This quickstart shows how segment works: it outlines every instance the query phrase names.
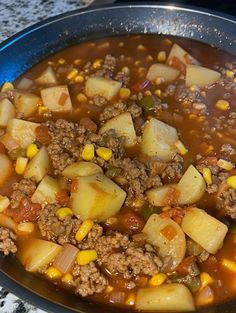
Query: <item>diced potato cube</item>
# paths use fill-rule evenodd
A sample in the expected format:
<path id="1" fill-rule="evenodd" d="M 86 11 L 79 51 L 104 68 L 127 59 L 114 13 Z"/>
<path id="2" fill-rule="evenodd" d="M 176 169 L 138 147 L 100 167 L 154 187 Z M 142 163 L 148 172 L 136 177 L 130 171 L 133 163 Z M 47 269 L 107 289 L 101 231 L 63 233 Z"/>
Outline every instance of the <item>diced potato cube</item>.
<path id="1" fill-rule="evenodd" d="M 28 272 L 35 272 L 46 266 L 52 262 L 55 258 L 62 250 L 62 246 L 52 242 L 34 238 L 32 238 L 24 240 L 24 242 L 19 244 L 18 250 L 17 254 L 18 258 Z"/>
<path id="2" fill-rule="evenodd" d="M 16 88 L 20 90 L 27 90 L 31 87 L 33 83 L 31 79 L 24 77 L 23 77 L 17 85 Z"/>
<path id="3" fill-rule="evenodd" d="M 102 133 L 109 131 L 107 130 L 113 129 L 115 130 L 118 136 L 124 136 L 125 138 L 125 146 L 128 147 L 135 145 L 137 141 L 136 133 L 134 127 L 132 118 L 130 113 L 126 112 L 114 117 L 109 120 L 103 125 L 102 126 L 99 131 L 99 134 L 104 134 Z"/>
<path id="4" fill-rule="evenodd" d="M 170 52 L 168 57 L 167 62 L 168 63 L 175 57 L 181 61 L 183 63 L 187 65 L 188 64 L 199 64 L 199 62 L 194 58 L 185 50 L 183 48 L 176 44 L 173 44 L 173 45 Z"/>
<path id="5" fill-rule="evenodd" d="M 35 130 L 40 124 L 23 120 L 14 118 L 14 119 L 9 120 L 7 126 L 7 131 L 12 137 L 21 147 L 21 148 L 25 148 L 30 144 L 34 142 L 36 138 L 35 131 Z"/>
<path id="6" fill-rule="evenodd" d="M 9 120 L 15 117 L 15 109 L 13 105 L 9 100 L 5 98 L 5 99 L 0 100 L 0 127 L 6 127 Z"/>
<path id="7" fill-rule="evenodd" d="M 55 203 L 56 199 L 56 196 L 60 189 L 59 183 L 53 178 L 49 176 L 45 176 L 40 183 L 31 198 L 31 199 L 33 203 L 48 204 L 46 203 L 51 204 Z"/>
<path id="8" fill-rule="evenodd" d="M 162 217 L 156 214 L 152 214 L 146 223 L 143 229 L 143 233 L 147 235 L 147 241 L 155 247 L 157 248 L 158 252 L 163 259 L 167 258 L 166 264 L 164 266 L 166 271 L 174 270 L 180 263 L 183 259 L 185 255 L 186 249 L 186 242 L 184 233 L 180 226 L 170 218 Z"/>
<path id="9" fill-rule="evenodd" d="M 186 76 L 185 83 L 187 87 L 189 87 L 193 85 L 197 85 L 199 87 L 206 87 L 207 85 L 211 85 L 215 83 L 221 76 L 222 75 L 218 72 L 211 69 L 206 68 L 201 66 L 193 65 L 187 65 L 186 70 Z"/>
<path id="10" fill-rule="evenodd" d="M 101 167 L 95 163 L 83 161 L 81 161 L 72 164 L 68 166 L 63 170 L 62 175 L 70 179 L 73 179 L 79 176 L 88 176 L 103 172 Z"/>
<path id="11" fill-rule="evenodd" d="M 147 198 L 150 203 L 151 204 L 155 206 L 170 206 L 174 204 L 178 203 L 179 192 L 177 189 L 177 185 L 175 184 L 168 184 L 170 185 L 165 185 L 157 188 L 153 188 L 147 191 L 146 194 Z"/>
<path id="12" fill-rule="evenodd" d="M 38 105 L 40 105 L 42 101 L 40 97 L 36 96 L 35 94 L 29 93 L 19 92 L 15 91 L 14 94 L 14 102 L 17 112 L 21 112 L 23 113 L 25 118 L 28 117 L 36 112 L 37 110 Z"/>
<path id="13" fill-rule="evenodd" d="M 4 154 L 0 153 L 0 174 L 1 172 L 0 179 L 0 187 L 4 185 L 4 184 L 11 175 L 13 170 L 13 166 L 12 163 L 8 157 Z"/>
<path id="14" fill-rule="evenodd" d="M 117 185 L 111 180 L 102 174 L 93 175 L 84 177 L 78 177 L 72 181 L 72 187 L 71 197 L 72 201 L 72 208 L 75 214 L 80 215 L 83 220 L 89 219 L 96 220 L 100 222 L 104 221 L 108 218 L 116 214 L 121 208 L 127 194 Z"/>
<path id="15" fill-rule="evenodd" d="M 177 132 L 176 129 L 154 118 L 152 118 L 146 122 L 144 128 L 142 137 L 141 146 L 142 153 L 152 157 L 157 157 L 165 161 L 170 161 L 177 151 L 176 145 L 175 144 L 178 140 Z"/>
<path id="16" fill-rule="evenodd" d="M 91 98 L 97 96 L 101 96 L 107 99 L 108 101 L 115 97 L 119 92 L 120 89 L 122 85 L 122 83 L 117 81 L 111 80 L 101 77 L 91 77 L 86 81 L 85 88 L 85 92 L 87 96 Z"/>
<path id="17" fill-rule="evenodd" d="M 138 291 L 135 303 L 136 310 L 145 311 L 178 312 L 191 311 L 195 310 L 193 298 L 191 293 L 187 287 L 182 284 L 173 283 L 171 284 L 164 284 L 158 287 L 140 288 Z"/>
<path id="18" fill-rule="evenodd" d="M 166 64 L 160 63 L 155 64 L 151 65 L 147 73 L 146 78 L 154 83 L 157 78 L 163 78 L 165 83 L 168 83 L 173 81 L 178 77 L 180 73 L 177 69 Z"/>
<path id="19" fill-rule="evenodd" d="M 49 85 L 56 84 L 57 82 L 56 76 L 53 69 L 50 66 L 46 68 L 47 69 L 43 71 L 40 76 L 35 79 L 35 83 L 43 85 Z"/>
<path id="20" fill-rule="evenodd" d="M 18 225 L 12 218 L 8 216 L 3 213 L 0 213 L 0 227 L 8 228 L 9 229 L 14 231 L 15 233 L 17 230 L 17 225 Z"/>
<path id="21" fill-rule="evenodd" d="M 41 181 L 43 177 L 47 174 L 50 168 L 50 163 L 48 154 L 46 148 L 43 146 L 42 146 L 38 153 L 34 156 L 28 164 L 25 170 L 24 174 L 24 178 L 30 178 L 34 177 L 35 178 L 37 182 Z"/>
<path id="22" fill-rule="evenodd" d="M 69 111 L 72 109 L 72 105 L 70 95 L 67 86 L 56 86 L 47 88 L 41 90 L 41 98 L 42 96 L 43 105 L 47 107 L 50 111 L 55 112 L 64 112 Z"/>
<path id="23" fill-rule="evenodd" d="M 182 221 L 181 225 L 183 230 L 190 238 L 196 242 L 206 250 L 210 253 L 214 254 L 222 247 L 223 241 L 225 237 L 228 230 L 227 226 L 215 218 L 208 214 L 203 210 L 196 208 L 190 208 L 186 213 Z"/>

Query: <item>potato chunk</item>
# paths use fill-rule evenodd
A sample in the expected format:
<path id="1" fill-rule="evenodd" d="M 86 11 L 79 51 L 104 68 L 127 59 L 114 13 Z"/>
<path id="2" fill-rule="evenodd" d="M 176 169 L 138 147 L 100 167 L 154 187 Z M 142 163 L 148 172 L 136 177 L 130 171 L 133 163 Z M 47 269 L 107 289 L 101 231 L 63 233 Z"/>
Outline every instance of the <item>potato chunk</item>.
<path id="1" fill-rule="evenodd" d="M 35 131 L 35 130 L 40 124 L 23 120 L 14 118 L 10 120 L 9 119 L 7 126 L 7 131 L 12 137 L 21 147 L 22 148 L 26 148 L 29 144 L 34 142 L 36 138 Z"/>
<path id="2" fill-rule="evenodd" d="M 99 173 L 103 173 L 102 168 L 98 165 L 92 162 L 80 161 L 81 162 L 76 162 L 68 166 L 63 170 L 62 175 L 70 179 L 73 179 L 79 176 L 88 176 L 93 175 Z"/>
<path id="3" fill-rule="evenodd" d="M 186 243 L 185 236 L 183 231 L 178 224 L 171 219 L 170 218 L 162 217 L 156 214 L 152 214 L 146 223 L 143 229 L 143 233 L 147 235 L 147 241 L 155 247 L 156 247 L 159 253 L 163 259 L 169 260 L 165 262 L 165 271 L 174 270 L 180 263 L 183 259 L 185 255 L 186 249 Z"/>
<path id="4" fill-rule="evenodd" d="M 35 272 L 37 271 L 44 266 L 45 266 L 52 262 L 55 258 L 62 250 L 62 246 L 59 245 L 52 242 L 34 238 L 30 238 L 30 239 L 23 240 L 25 241 L 19 245 L 17 254 L 18 258 L 28 272 Z"/>
<path id="5" fill-rule="evenodd" d="M 126 197 L 126 193 L 117 185 L 111 180 L 102 174 L 93 175 L 84 177 L 78 177 L 72 181 L 72 187 L 71 197 L 72 201 L 72 208 L 75 214 L 80 215 L 83 220 L 90 219 L 96 220 L 100 222 L 104 221 L 108 218 L 116 214 L 120 209 Z"/>
<path id="6" fill-rule="evenodd" d="M 186 213 L 182 221 L 181 225 L 183 230 L 190 238 L 196 242 L 206 250 L 210 253 L 214 254 L 222 247 L 223 241 L 225 237 L 228 230 L 227 226 L 215 218 L 208 214 L 203 210 L 196 208 L 190 208 Z"/>
<path id="7" fill-rule="evenodd" d="M 13 105 L 9 100 L 5 98 L 5 99 L 0 100 L 0 127 L 6 127 L 9 120 L 15 117 L 15 109 Z"/>
<path id="8" fill-rule="evenodd" d="M 146 76 L 147 79 L 154 82 L 158 78 L 163 78 L 165 83 L 168 83 L 173 81 L 178 77 L 180 73 L 177 69 L 166 64 L 159 63 L 151 65 Z"/>
<path id="9" fill-rule="evenodd" d="M 157 188 L 153 188 L 147 191 L 146 194 L 148 200 L 152 205 L 157 206 L 170 206 L 177 203 L 178 202 L 179 192 L 177 189 L 177 185 L 175 184 L 169 184 Z"/>
<path id="10" fill-rule="evenodd" d="M 41 90 L 41 95 L 44 106 L 46 106 L 50 111 L 55 112 L 64 112 L 69 111 L 72 109 L 72 105 L 70 95 L 67 86 L 56 86 L 47 88 Z"/>
<path id="11" fill-rule="evenodd" d="M 162 160 L 166 161 L 170 161 L 177 151 L 175 144 L 178 140 L 177 132 L 176 129 L 152 117 L 149 122 L 148 120 L 145 124 L 142 137 L 141 146 L 142 153 L 152 157 L 158 157 Z"/>
<path id="12" fill-rule="evenodd" d="M 101 96 L 107 99 L 108 101 L 115 97 L 118 93 L 122 85 L 122 83 L 117 81 L 112 80 L 101 77 L 91 77 L 86 81 L 85 88 L 85 92 L 87 96 L 91 98 L 97 96 Z"/>
<path id="13" fill-rule="evenodd" d="M 0 179 L 0 187 L 4 185 L 4 184 L 11 175 L 13 170 L 13 166 L 12 163 L 8 157 L 4 154 L 0 153 L 0 174 L 1 172 Z"/>
<path id="14" fill-rule="evenodd" d="M 167 63 L 171 64 L 171 62 L 174 57 L 178 59 L 183 63 L 187 65 L 188 64 L 199 64 L 199 62 L 194 58 L 185 50 L 183 48 L 176 44 L 173 44 L 173 45 L 169 54 L 167 61 Z"/>
<path id="15" fill-rule="evenodd" d="M 47 204 L 47 203 L 51 204 L 55 203 L 56 199 L 56 196 L 60 189 L 59 183 L 56 180 L 49 176 L 45 176 L 40 183 L 31 198 L 31 199 L 33 203 Z"/>
<path id="16" fill-rule="evenodd" d="M 189 87 L 193 85 L 197 85 L 199 87 L 206 87 L 207 85 L 211 85 L 215 83 L 221 76 L 222 75 L 218 72 L 211 69 L 206 68 L 201 66 L 193 65 L 188 65 L 186 68 L 186 76 L 185 83 L 187 87 Z"/>
<path id="17" fill-rule="evenodd" d="M 102 133 L 109 131 L 107 130 L 113 129 L 115 130 L 118 136 L 124 136 L 125 138 L 125 146 L 128 147 L 135 145 L 137 140 L 136 133 L 134 127 L 132 118 L 130 113 L 126 112 L 114 117 L 109 120 L 100 128 L 99 133 L 100 134 L 104 134 Z"/>
<path id="18" fill-rule="evenodd" d="M 50 168 L 50 163 L 48 154 L 46 148 L 43 146 L 42 146 L 38 153 L 34 156 L 27 166 L 25 171 L 24 174 L 24 178 L 30 178 L 34 177 L 35 178 L 37 182 L 41 181 L 43 177 L 47 174 Z"/>
<path id="19" fill-rule="evenodd" d="M 136 310 L 149 311 L 166 312 L 164 311 L 173 312 L 178 312 L 191 311 L 195 309 L 194 304 L 193 298 L 190 291 L 186 286 L 182 284 L 173 283 L 171 284 L 164 284 L 160 286 L 156 287 L 142 288 L 138 291 L 136 300 L 135 305 Z"/>
<path id="20" fill-rule="evenodd" d="M 35 82 L 38 84 L 45 85 L 49 85 L 56 84 L 57 82 L 57 80 L 53 69 L 50 66 L 46 68 L 47 69 L 43 71 L 39 77 L 35 79 Z"/>
<path id="21" fill-rule="evenodd" d="M 42 101 L 40 97 L 36 96 L 35 94 L 23 92 L 17 92 L 17 90 L 14 94 L 14 102 L 17 112 L 20 112 L 24 114 L 24 117 L 28 117 L 36 112 L 37 110 L 38 105 L 40 105 Z"/>

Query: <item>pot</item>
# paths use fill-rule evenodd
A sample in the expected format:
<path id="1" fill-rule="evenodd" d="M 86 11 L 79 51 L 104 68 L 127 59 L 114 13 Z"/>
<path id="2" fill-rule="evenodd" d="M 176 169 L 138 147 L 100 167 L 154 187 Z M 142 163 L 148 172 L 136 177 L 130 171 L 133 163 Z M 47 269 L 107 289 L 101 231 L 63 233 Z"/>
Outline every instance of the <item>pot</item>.
<path id="1" fill-rule="evenodd" d="M 5 81 L 12 81 L 32 66 L 47 56 L 68 46 L 86 40 L 119 34 L 136 33 L 144 33 L 176 35 L 201 41 L 214 45 L 236 55 L 236 18 L 206 10 L 199 10 L 191 8 L 144 3 L 146 4 L 127 4 L 77 10 L 54 17 L 30 27 L 14 36 L 0 45 L 0 85 Z M 109 313 L 132 312 L 127 310 L 92 303 L 87 299 L 82 299 L 59 289 L 54 285 L 30 273 L 26 272 L 14 257 L 4 257 L 0 254 L 0 283 L 7 289 L 21 298 L 30 302 L 36 306 L 49 312 L 66 313 L 74 312 L 89 313 L 100 313 L 105 312 Z M 227 303 L 196 311 L 200 313 L 236 313 L 236 300 Z M 103 2 L 114 2 L 108 0 Z"/>

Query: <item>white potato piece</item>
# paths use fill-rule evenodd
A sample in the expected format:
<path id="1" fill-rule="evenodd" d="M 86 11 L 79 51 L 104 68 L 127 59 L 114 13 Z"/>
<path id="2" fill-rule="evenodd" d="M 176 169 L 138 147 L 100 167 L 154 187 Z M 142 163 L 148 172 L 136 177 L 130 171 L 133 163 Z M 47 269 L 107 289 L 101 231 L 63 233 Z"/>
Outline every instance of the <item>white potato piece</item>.
<path id="1" fill-rule="evenodd" d="M 85 92 L 87 96 L 91 98 L 97 96 L 101 96 L 107 99 L 108 101 L 115 97 L 118 93 L 122 85 L 122 83 L 117 81 L 108 79 L 101 77 L 89 77 L 85 85 Z"/>
<path id="2" fill-rule="evenodd" d="M 7 126 L 7 131 L 12 137 L 20 146 L 22 148 L 27 148 L 28 145 L 34 142 L 36 138 L 35 131 L 35 129 L 41 124 L 14 118 L 10 120 L 9 119 Z"/>
<path id="3" fill-rule="evenodd" d="M 38 152 L 31 160 L 28 164 L 24 173 L 24 178 L 30 178 L 34 177 L 35 178 L 37 182 L 41 181 L 43 177 L 47 174 L 50 168 L 50 162 L 48 154 L 46 149 L 43 145 Z"/>
<path id="4" fill-rule="evenodd" d="M 23 77 L 17 85 L 16 88 L 20 90 L 27 90 L 32 86 L 33 82 L 31 79 L 24 77 Z"/>
<path id="5" fill-rule="evenodd" d="M 31 93 L 21 92 L 15 91 L 14 94 L 14 102 L 16 109 L 17 112 L 19 112 L 23 113 L 25 118 L 29 117 L 30 116 L 36 112 L 38 107 L 42 102 L 41 98 L 36 95 Z"/>
<path id="6" fill-rule="evenodd" d="M 167 83 L 174 81 L 179 76 L 180 72 L 175 68 L 166 64 L 158 63 L 156 64 L 151 65 L 147 73 L 146 78 L 151 81 L 154 81 L 154 83 L 157 78 L 161 78 L 164 79 L 164 82 Z"/>
<path id="7" fill-rule="evenodd" d="M 222 75 L 218 72 L 208 68 L 196 65 L 187 65 L 186 70 L 186 74 L 185 83 L 187 87 L 189 87 L 193 85 L 197 85 L 199 87 L 206 87 L 206 86 L 214 84 L 221 76 Z"/>
<path id="8" fill-rule="evenodd" d="M 183 230 L 190 238 L 196 242 L 206 250 L 210 253 L 215 254 L 222 246 L 225 237 L 228 230 L 227 226 L 215 218 L 208 214 L 203 210 L 196 208 L 189 208 L 184 217 L 181 225 Z"/>
<path id="9" fill-rule="evenodd" d="M 8 157 L 4 154 L 0 153 L 0 174 L 1 172 L 0 179 L 0 187 L 4 185 L 4 184 L 8 179 L 11 175 L 13 171 L 13 167 L 12 163 Z"/>
<path id="10" fill-rule="evenodd" d="M 24 240 L 24 242 L 19 244 L 17 255 L 18 258 L 28 272 L 35 272 L 52 262 L 55 258 L 62 250 L 62 246 L 52 242 L 34 238 L 32 238 Z"/>
<path id="11" fill-rule="evenodd" d="M 71 194 L 72 204 L 72 208 L 75 215 L 80 215 L 83 220 L 89 219 L 96 220 L 100 222 L 104 221 L 108 218 L 114 215 L 119 211 L 122 206 L 126 196 L 126 192 L 123 190 L 111 180 L 102 174 L 79 177 L 73 180 L 73 186 Z"/>
<path id="12" fill-rule="evenodd" d="M 202 176 L 193 165 L 190 165 L 182 177 L 177 185 L 177 190 L 179 191 L 178 204 L 182 205 L 187 204 L 192 204 L 196 202 L 201 199 L 201 198 L 204 194 L 206 188 L 206 184 L 204 179 Z"/>
<path id="13" fill-rule="evenodd" d="M 144 128 L 142 137 L 141 146 L 142 153 L 152 157 L 157 157 L 165 161 L 170 161 L 177 151 L 175 144 L 178 140 L 177 132 L 175 128 L 168 125 L 154 118 L 152 118 L 146 122 Z"/>
<path id="14" fill-rule="evenodd" d="M 40 75 L 40 76 L 35 79 L 35 83 L 43 85 L 47 85 L 56 84 L 57 82 L 56 76 L 54 70 L 49 65 Z"/>
<path id="15" fill-rule="evenodd" d="M 147 235 L 147 241 L 155 247 L 156 247 L 160 255 L 163 259 L 167 258 L 168 262 L 165 266 L 165 271 L 173 270 L 180 264 L 183 259 L 185 255 L 186 249 L 186 241 L 184 233 L 180 226 L 175 222 L 171 219 L 166 217 L 162 217 L 157 214 L 152 214 L 149 218 L 144 227 L 142 232 Z"/>
<path id="16" fill-rule="evenodd" d="M 145 311 L 178 312 L 191 311 L 195 309 L 193 298 L 190 291 L 185 285 L 176 283 L 170 284 L 164 284 L 160 286 L 156 287 L 142 288 L 138 290 L 137 297 L 135 303 L 135 309 L 138 310 Z"/>
<path id="17" fill-rule="evenodd" d="M 9 120 L 15 117 L 15 108 L 13 104 L 6 98 L 1 100 L 0 101 L 0 127 L 6 127 Z"/>
<path id="18" fill-rule="evenodd" d="M 177 44 L 173 44 L 173 45 L 167 59 L 167 63 L 170 63 L 171 65 L 171 59 L 175 58 L 174 57 L 178 58 L 181 62 L 187 65 L 188 64 L 199 64 L 199 62 L 194 58 L 185 50 Z"/>
<path id="19" fill-rule="evenodd" d="M 17 231 L 17 225 L 18 225 L 12 218 L 8 216 L 3 213 L 0 213 L 0 227 L 8 228 L 9 229 L 15 232 Z"/>
<path id="20" fill-rule="evenodd" d="M 93 175 L 99 173 L 103 173 L 103 172 L 102 168 L 98 165 L 92 162 L 80 161 L 81 162 L 76 162 L 68 166 L 63 170 L 62 175 L 70 179 L 73 179 L 79 176 L 88 176 Z"/>
<path id="21" fill-rule="evenodd" d="M 60 190 L 60 186 L 58 182 L 53 178 L 49 176 L 45 176 L 40 183 L 34 193 L 31 198 L 31 201 L 34 203 L 45 204 L 51 204 L 55 203 L 57 194 Z"/>
<path id="22" fill-rule="evenodd" d="M 137 138 L 133 123 L 132 117 L 130 113 L 126 112 L 114 117 L 109 120 L 103 125 L 102 126 L 99 131 L 99 134 L 104 134 L 102 133 L 109 131 L 107 130 L 113 129 L 115 130 L 118 136 L 124 136 L 125 138 L 125 146 L 128 147 L 135 145 L 137 141 Z"/>
<path id="23" fill-rule="evenodd" d="M 175 184 L 171 184 L 167 185 L 164 185 L 160 187 L 151 189 L 146 192 L 147 200 L 148 198 L 149 203 L 155 206 L 170 206 L 177 203 L 178 202 L 179 192 L 177 189 L 177 185 Z"/>
<path id="24" fill-rule="evenodd" d="M 50 111 L 55 112 L 66 112 L 71 110 L 72 108 L 72 104 L 70 96 L 68 89 L 68 87 L 64 85 L 60 85 L 62 86 L 57 86 L 46 88 L 41 90 L 41 95 L 44 106 L 46 106 Z"/>

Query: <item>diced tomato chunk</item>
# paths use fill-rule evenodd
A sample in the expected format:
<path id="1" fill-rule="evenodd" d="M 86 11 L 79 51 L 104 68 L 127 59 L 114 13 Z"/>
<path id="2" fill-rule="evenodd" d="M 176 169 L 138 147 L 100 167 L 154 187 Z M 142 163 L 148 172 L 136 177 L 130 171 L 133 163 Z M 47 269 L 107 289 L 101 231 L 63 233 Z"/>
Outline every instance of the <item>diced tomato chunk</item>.
<path id="1" fill-rule="evenodd" d="M 49 130 L 47 126 L 45 125 L 42 125 L 38 126 L 35 130 L 35 134 L 37 139 L 41 144 L 46 145 L 50 143 L 51 139 L 50 135 L 49 134 Z"/>
<path id="2" fill-rule="evenodd" d="M 14 209 L 10 207 L 9 207 L 3 212 L 7 215 L 13 218 L 14 221 L 18 223 L 21 222 L 31 222 L 36 221 L 39 216 L 40 210 L 41 210 L 41 206 L 40 204 L 32 203 L 30 199 L 26 198 L 23 198 L 20 203 L 19 207 Z"/>

